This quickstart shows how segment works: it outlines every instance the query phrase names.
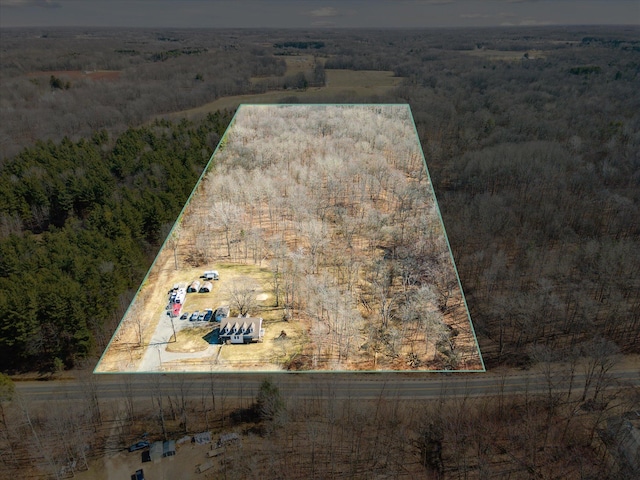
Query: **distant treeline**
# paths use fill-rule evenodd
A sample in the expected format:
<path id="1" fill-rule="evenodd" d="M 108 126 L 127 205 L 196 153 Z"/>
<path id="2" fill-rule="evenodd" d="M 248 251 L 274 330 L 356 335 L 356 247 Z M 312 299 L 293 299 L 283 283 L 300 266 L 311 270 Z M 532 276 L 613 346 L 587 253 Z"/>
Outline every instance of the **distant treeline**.
<path id="1" fill-rule="evenodd" d="M 619 39 L 613 38 L 607 38 L 591 36 L 587 36 L 582 39 L 581 43 L 586 45 L 596 43 L 606 46 L 616 48 L 620 48 L 626 50 L 640 51 L 640 40 Z"/>
<path id="2" fill-rule="evenodd" d="M 213 113 L 198 125 L 183 121 L 177 124 L 161 121 L 147 127 L 131 128 L 114 140 L 105 132 L 96 132 L 91 139 L 38 142 L 9 161 L 0 170 L 0 292 L 0 365 L 3 371 L 70 368 L 86 356 L 100 353 L 173 223 L 231 118 L 233 112 Z"/>
<path id="3" fill-rule="evenodd" d="M 186 48 L 182 49 L 174 49 L 166 51 L 157 52 L 150 55 L 150 59 L 155 62 L 160 61 L 165 61 L 171 58 L 175 58 L 184 55 L 195 55 L 205 53 L 207 49 L 193 48 Z"/>
<path id="4" fill-rule="evenodd" d="M 117 136 L 131 126 L 140 125 L 154 116 L 195 107 L 224 96 L 250 93 L 255 88 L 249 79 L 256 77 L 283 76 L 283 81 L 274 88 L 283 88 L 286 66 L 283 59 L 268 54 L 269 48 L 238 40 L 237 36 L 227 32 L 218 35 L 194 30 L 186 34 L 157 35 L 157 32 L 141 30 L 124 31 L 107 29 L 90 33 L 72 29 L 43 33 L 24 29 L 3 33 L 3 66 L 0 72 L 2 103 L 0 130 L 0 163 L 40 140 L 61 141 L 65 136 L 75 141 L 81 138 L 90 138 L 94 131 L 107 130 L 110 135 Z M 286 82 L 290 87 L 298 83 L 289 78 Z"/>
<path id="5" fill-rule="evenodd" d="M 275 43 L 274 46 L 276 48 L 287 48 L 308 49 L 319 49 L 325 46 L 325 43 L 321 41 L 289 41 L 287 42 L 279 43 Z"/>

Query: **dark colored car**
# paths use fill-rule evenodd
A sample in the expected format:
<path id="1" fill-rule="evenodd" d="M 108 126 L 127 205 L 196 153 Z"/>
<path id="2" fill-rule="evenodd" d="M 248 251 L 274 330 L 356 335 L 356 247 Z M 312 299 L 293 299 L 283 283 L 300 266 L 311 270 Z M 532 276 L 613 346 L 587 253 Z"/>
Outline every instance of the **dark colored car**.
<path id="1" fill-rule="evenodd" d="M 188 319 L 190 314 L 188 312 L 184 312 L 186 313 L 183 313 L 180 317 L 181 320 L 185 320 Z"/>
<path id="2" fill-rule="evenodd" d="M 211 309 L 207 309 L 203 320 L 209 322 L 207 321 L 211 321 L 213 316 L 213 310 Z"/>
<path id="3" fill-rule="evenodd" d="M 150 445 L 148 441 L 141 441 L 129 446 L 128 451 L 131 452 L 139 450 L 146 448 Z"/>

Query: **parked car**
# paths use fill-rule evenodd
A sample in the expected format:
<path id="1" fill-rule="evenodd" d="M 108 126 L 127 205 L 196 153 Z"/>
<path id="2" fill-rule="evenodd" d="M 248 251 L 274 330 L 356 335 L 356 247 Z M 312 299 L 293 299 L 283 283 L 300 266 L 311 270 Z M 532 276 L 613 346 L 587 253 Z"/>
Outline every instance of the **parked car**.
<path id="1" fill-rule="evenodd" d="M 221 306 L 216 309 L 214 316 L 215 321 L 220 322 L 229 316 L 230 308 L 229 306 Z"/>
<path id="2" fill-rule="evenodd" d="M 199 321 L 203 321 L 205 317 L 206 313 L 205 311 L 204 311 L 200 313 L 197 319 Z"/>
<path id="3" fill-rule="evenodd" d="M 129 446 L 128 451 L 132 452 L 146 448 L 150 445 L 148 441 L 141 441 L 136 443 Z"/>
<path id="4" fill-rule="evenodd" d="M 211 321 L 213 316 L 213 310 L 211 309 L 207 309 L 206 308 L 205 313 L 203 320 L 209 322 L 207 321 Z"/>
<path id="5" fill-rule="evenodd" d="M 200 311 L 196 311 L 191 314 L 190 321 L 194 321 L 198 320 L 199 312 Z"/>
<path id="6" fill-rule="evenodd" d="M 181 320 L 185 320 L 189 318 L 190 314 L 189 312 L 184 312 L 180 317 Z"/>

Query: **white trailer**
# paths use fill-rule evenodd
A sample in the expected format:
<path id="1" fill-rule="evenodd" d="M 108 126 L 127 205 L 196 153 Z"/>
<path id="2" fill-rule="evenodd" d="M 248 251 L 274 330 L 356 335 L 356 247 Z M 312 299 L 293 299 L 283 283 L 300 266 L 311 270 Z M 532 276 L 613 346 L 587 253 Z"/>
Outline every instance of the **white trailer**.
<path id="1" fill-rule="evenodd" d="M 204 278 L 207 280 L 219 280 L 219 275 L 218 271 L 214 270 L 210 270 L 212 271 L 205 271 L 203 275 L 203 279 Z"/>

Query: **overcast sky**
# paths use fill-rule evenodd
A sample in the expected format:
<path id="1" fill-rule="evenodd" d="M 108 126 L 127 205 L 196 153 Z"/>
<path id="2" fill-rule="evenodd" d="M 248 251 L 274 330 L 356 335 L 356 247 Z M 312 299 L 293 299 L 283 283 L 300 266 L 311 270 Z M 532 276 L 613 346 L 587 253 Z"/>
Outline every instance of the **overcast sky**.
<path id="1" fill-rule="evenodd" d="M 351 0 L 333 1 L 311 0 L 0 0 L 0 27 L 40 26 L 173 27 L 179 28 L 198 27 L 280 27 L 301 28 L 324 27 L 443 27 L 466 26 L 535 25 L 615 24 L 640 25 L 640 0 Z"/>

